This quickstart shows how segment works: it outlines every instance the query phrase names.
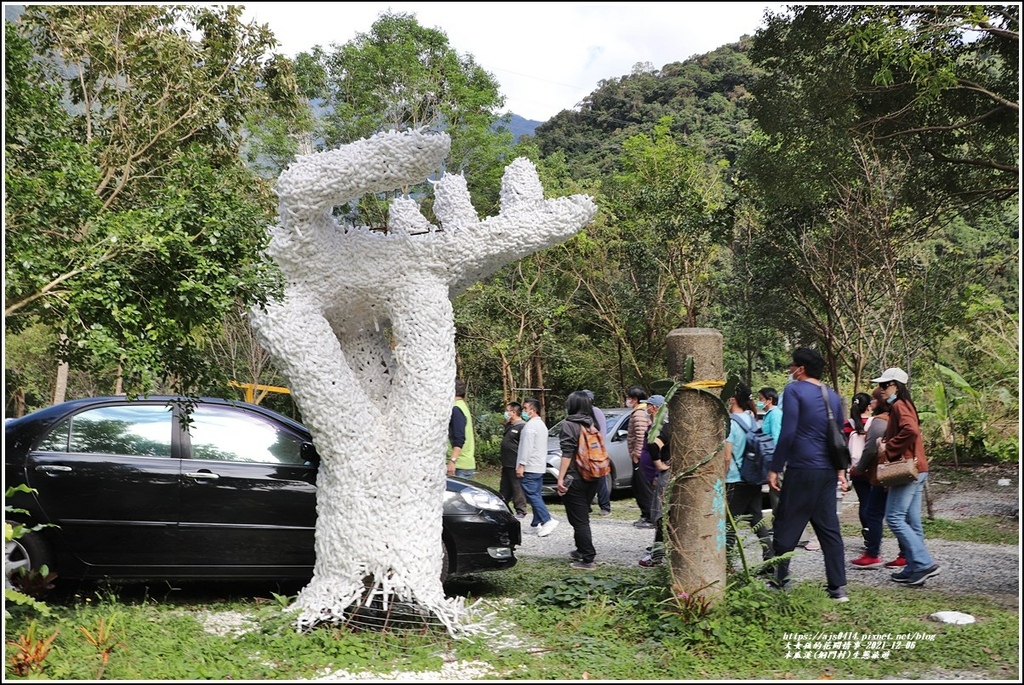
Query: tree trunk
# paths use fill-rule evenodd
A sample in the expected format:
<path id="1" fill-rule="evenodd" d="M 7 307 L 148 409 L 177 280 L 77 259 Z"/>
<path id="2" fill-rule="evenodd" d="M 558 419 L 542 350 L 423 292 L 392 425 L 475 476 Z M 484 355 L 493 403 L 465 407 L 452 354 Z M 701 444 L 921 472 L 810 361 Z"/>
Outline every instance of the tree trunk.
<path id="1" fill-rule="evenodd" d="M 57 368 L 56 380 L 52 404 L 56 405 L 65 401 L 66 397 L 67 385 L 69 369 L 69 365 L 65 362 L 60 362 Z"/>
<path id="2" fill-rule="evenodd" d="M 667 534 L 672 590 L 677 595 L 682 592 L 717 603 L 724 597 L 726 577 L 725 477 L 723 445 L 725 437 L 725 421 L 720 402 L 700 391 L 683 388 L 674 394 L 669 404 L 669 419 L 672 477 L 667 493 Z M 694 381 L 720 381 L 724 376 L 722 335 L 718 330 L 703 328 L 684 328 L 672 331 L 667 338 L 667 369 L 672 378 L 682 381 L 688 357 L 693 359 Z"/>

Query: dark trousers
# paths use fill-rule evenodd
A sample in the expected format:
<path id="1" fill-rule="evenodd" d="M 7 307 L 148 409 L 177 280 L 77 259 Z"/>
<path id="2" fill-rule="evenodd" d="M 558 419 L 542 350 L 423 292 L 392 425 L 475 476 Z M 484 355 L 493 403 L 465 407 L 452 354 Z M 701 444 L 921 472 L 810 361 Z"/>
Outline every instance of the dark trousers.
<path id="1" fill-rule="evenodd" d="M 641 518 L 650 521 L 651 510 L 651 506 L 653 495 L 653 487 L 649 481 L 644 477 L 643 471 L 639 464 L 634 464 L 632 473 L 631 486 L 634 496 L 641 513 Z"/>
<path id="2" fill-rule="evenodd" d="M 887 488 L 871 484 L 867 476 L 854 476 L 851 480 L 858 499 L 858 513 L 865 545 L 865 553 L 869 556 L 879 557 L 884 530 L 885 509 L 888 493 Z"/>
<path id="3" fill-rule="evenodd" d="M 598 481 L 597 500 L 599 507 L 602 511 L 611 511 L 611 499 L 610 495 L 611 491 L 611 474 Z"/>
<path id="4" fill-rule="evenodd" d="M 583 562 L 592 562 L 596 556 L 590 524 L 590 504 L 597 493 L 598 481 L 586 481 L 577 475 L 573 480 L 568 490 L 562 497 L 567 519 L 574 530 L 574 542 Z"/>
<path id="5" fill-rule="evenodd" d="M 507 502 L 512 503 L 517 514 L 525 515 L 527 510 L 527 502 L 521 486 L 521 482 L 515 472 L 515 467 L 509 467 L 503 466 L 501 470 L 499 489 L 499 493 Z"/>
<path id="6" fill-rule="evenodd" d="M 726 494 L 728 509 L 737 526 L 741 517 L 748 519 L 749 524 L 759 539 L 762 550 L 762 560 L 769 560 L 772 555 L 772 532 L 767 522 L 763 522 L 762 509 L 762 493 L 761 486 L 739 482 L 726 484 Z M 733 554 L 737 541 L 737 532 L 727 518 L 726 542 L 727 548 L 727 554 Z"/>
<path id="7" fill-rule="evenodd" d="M 806 525 L 810 523 L 818 539 L 824 559 L 827 582 L 832 589 L 846 585 L 845 552 L 839 524 L 836 503 L 837 472 L 832 469 L 803 469 L 788 467 L 786 472 L 778 507 L 778 514 L 774 524 L 774 555 L 779 556 L 794 550 Z M 777 582 L 783 585 L 789 578 L 789 561 L 779 563 L 776 569 Z"/>
<path id="8" fill-rule="evenodd" d="M 851 480 L 858 499 L 858 511 L 865 547 L 865 552 L 868 556 L 879 557 L 882 538 L 887 490 L 880 486 L 872 486 L 868 477 L 855 476 Z"/>

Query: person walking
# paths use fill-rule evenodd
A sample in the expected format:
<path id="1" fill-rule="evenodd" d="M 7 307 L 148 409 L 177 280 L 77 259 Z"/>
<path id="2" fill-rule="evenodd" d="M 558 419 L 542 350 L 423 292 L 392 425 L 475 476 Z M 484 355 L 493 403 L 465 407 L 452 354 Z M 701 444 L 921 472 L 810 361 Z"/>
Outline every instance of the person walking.
<path id="1" fill-rule="evenodd" d="M 757 410 L 763 413 L 761 430 L 772 438 L 773 444 L 777 445 L 781 431 L 782 421 L 782 413 L 780 395 L 774 387 L 766 386 L 758 390 Z M 770 506 L 772 514 L 767 530 L 769 534 L 773 534 L 774 522 L 777 516 L 779 493 L 768 488 Z M 806 544 L 810 540 L 802 541 Z M 780 482 L 783 477 L 780 473 Z"/>
<path id="2" fill-rule="evenodd" d="M 850 561 L 852 568 L 865 569 L 880 568 L 883 564 L 880 554 L 888 489 L 879 484 L 875 478 L 878 440 L 884 436 L 889 416 L 889 405 L 884 399 L 882 390 L 876 387 L 870 396 L 862 394 L 855 395 L 851 403 L 851 432 L 849 438 L 851 457 L 851 481 L 858 498 L 858 513 L 864 541 L 864 554 Z M 890 564 L 906 566 L 902 551 L 895 561 L 884 564 L 891 568 Z M 869 415 L 861 414 L 862 424 L 858 428 L 858 420 L 853 416 L 866 406 Z"/>
<path id="3" fill-rule="evenodd" d="M 759 539 L 762 550 L 762 559 L 767 562 L 772 556 L 771 528 L 762 523 L 762 486 L 744 482 L 740 475 L 746 448 L 746 432 L 756 426 L 756 419 L 754 415 L 750 388 L 742 382 L 736 385 L 733 394 L 729 399 L 730 419 L 730 432 L 727 437 L 724 450 L 726 471 L 726 500 L 731 519 L 726 519 L 726 547 L 730 565 L 738 543 L 735 525 L 741 517 L 749 517 L 749 524 Z"/>
<path id="4" fill-rule="evenodd" d="M 499 486 L 499 494 L 508 502 L 513 504 L 517 518 L 521 519 L 525 517 L 527 504 L 516 469 L 521 430 L 525 427 L 526 423 L 522 418 L 522 405 L 518 402 L 513 401 L 506 404 L 504 415 L 504 430 L 500 449 L 501 471 Z"/>
<path id="5" fill-rule="evenodd" d="M 611 503 L 611 473 L 600 480 L 597 495 L 597 500 L 600 516 L 608 516 L 612 514 Z M 588 389 L 583 391 L 587 394 L 591 401 L 596 421 L 601 432 L 607 443 L 607 422 L 606 417 L 602 410 L 596 406 L 594 393 Z"/>
<path id="6" fill-rule="evenodd" d="M 559 522 L 552 517 L 543 499 L 542 491 L 543 475 L 546 471 L 547 451 L 547 428 L 540 416 L 540 402 L 534 398 L 526 398 L 523 403 L 524 411 L 528 418 L 520 434 L 516 465 L 516 475 L 520 480 L 523 492 L 533 511 L 531 526 L 540 537 L 546 537 L 556 528 Z"/>
<path id="7" fill-rule="evenodd" d="M 762 423 L 762 430 L 772 437 L 773 442 L 777 444 L 781 430 L 782 420 L 782 411 L 778 406 L 779 400 L 779 396 L 777 392 L 774 388 L 765 386 L 758 391 L 758 410 L 763 411 L 764 415 Z"/>
<path id="8" fill-rule="evenodd" d="M 652 421 L 652 425 L 648 432 L 644 453 L 641 458 L 641 464 L 645 470 L 645 476 L 651 480 L 654 492 L 651 508 L 651 516 L 656 529 L 653 544 L 639 562 L 641 567 L 654 567 L 662 564 L 665 556 L 664 529 L 664 505 L 665 493 L 671 474 L 671 456 L 669 422 L 667 411 L 657 437 L 651 440 L 650 436 L 657 423 Z M 662 395 L 652 395 L 649 399 L 649 404 L 655 408 L 655 414 L 664 405 L 665 399 Z"/>
<path id="9" fill-rule="evenodd" d="M 652 486 L 644 477 L 639 463 L 644 440 L 651 421 L 647 408 L 648 393 L 641 386 L 635 385 L 626 390 L 625 404 L 631 411 L 627 426 L 627 448 L 632 461 L 633 467 L 631 486 L 636 501 L 641 513 L 640 517 L 633 525 L 639 528 L 653 528 L 654 524 L 650 520 L 650 509 L 653 493 Z"/>
<path id="10" fill-rule="evenodd" d="M 839 524 L 836 502 L 837 480 L 842 491 L 848 489 L 845 469 L 834 468 L 829 457 L 827 444 L 829 427 L 824 394 L 831 405 L 837 428 L 842 429 L 842 402 L 836 393 L 821 383 L 825 362 L 819 353 L 809 348 L 798 348 L 793 351 L 790 370 L 794 379 L 785 389 L 782 428 L 769 473 L 769 488 L 779 492 L 779 474 L 785 470 L 785 487 L 781 489 L 777 518 L 773 525 L 775 557 L 779 557 L 794 551 L 804 527 L 810 523 L 820 543 L 825 565 L 828 595 L 837 602 L 849 602 L 846 586 L 845 552 Z M 775 571 L 775 587 L 786 588 L 789 582 L 789 559 L 777 563 Z"/>
<path id="11" fill-rule="evenodd" d="M 591 401 L 587 393 L 580 390 L 570 394 L 566 401 L 566 418 L 562 423 L 559 438 L 561 457 L 557 486 L 557 492 L 563 499 L 567 519 L 573 528 L 575 548 L 569 555 L 573 560 L 570 566 L 575 569 L 588 570 L 596 568 L 595 560 L 596 552 L 593 542 L 589 515 L 590 505 L 597 493 L 599 480 L 583 480 L 576 465 L 576 457 L 579 446 L 579 437 L 584 427 L 591 428 L 597 425 Z"/>
<path id="12" fill-rule="evenodd" d="M 471 414 L 465 398 L 467 387 L 465 381 L 461 379 L 455 379 L 455 397 L 449 424 L 449 441 L 451 449 L 447 466 L 447 474 L 471 480 L 475 475 L 475 438 Z"/>
<path id="13" fill-rule="evenodd" d="M 915 586 L 923 585 L 926 580 L 939 574 L 941 568 L 934 561 L 926 547 L 921 519 L 922 490 L 928 477 L 928 462 L 925 454 L 918 413 L 907 387 L 908 374 L 897 366 L 885 370 L 880 377 L 872 379 L 883 392 L 883 400 L 890 405 L 890 416 L 884 437 L 878 441 L 878 461 L 895 461 L 899 459 L 914 459 L 918 470 L 917 480 L 905 485 L 889 486 L 885 510 L 885 519 L 899 543 L 906 560 L 906 567 L 890 576 L 894 582 Z"/>

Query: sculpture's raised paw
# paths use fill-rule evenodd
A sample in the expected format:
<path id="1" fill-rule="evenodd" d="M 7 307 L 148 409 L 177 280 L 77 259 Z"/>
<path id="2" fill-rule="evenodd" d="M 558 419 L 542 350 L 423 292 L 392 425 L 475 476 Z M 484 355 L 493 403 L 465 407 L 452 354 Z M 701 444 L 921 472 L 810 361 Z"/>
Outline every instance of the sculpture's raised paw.
<path id="1" fill-rule="evenodd" d="M 464 176 L 446 173 L 434 187 L 434 193 L 435 197 L 433 211 L 445 231 L 455 231 L 479 223 L 479 218 L 475 209 L 472 204 L 466 181 Z"/>
<path id="2" fill-rule="evenodd" d="M 395 190 L 424 181 L 439 169 L 450 149 L 450 137 L 444 133 L 431 133 L 421 130 L 399 132 L 395 131 L 379 133 L 332 150 L 299 156 L 279 177 L 276 189 L 281 205 L 292 215 L 329 212 L 334 206 L 343 204 L 367 195 Z"/>
<path id="3" fill-rule="evenodd" d="M 543 201 L 543 189 L 535 165 L 529 160 L 525 158 L 516 158 L 511 164 L 507 166 L 502 179 L 500 195 L 501 209 L 501 214 L 514 214 L 519 210 L 535 208 L 538 203 Z"/>

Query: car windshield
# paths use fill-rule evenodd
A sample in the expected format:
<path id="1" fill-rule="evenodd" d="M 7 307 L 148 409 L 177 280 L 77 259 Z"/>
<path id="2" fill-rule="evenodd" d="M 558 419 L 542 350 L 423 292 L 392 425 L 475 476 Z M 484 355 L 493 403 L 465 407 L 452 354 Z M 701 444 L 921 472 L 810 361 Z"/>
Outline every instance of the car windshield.
<path id="1" fill-rule="evenodd" d="M 604 414 L 606 419 L 606 426 L 612 426 L 615 424 L 616 419 L 624 413 L 628 411 L 628 409 L 624 407 L 617 407 L 608 409 L 604 408 L 600 408 Z M 549 437 L 559 437 L 564 418 L 551 427 L 548 432 Z"/>

